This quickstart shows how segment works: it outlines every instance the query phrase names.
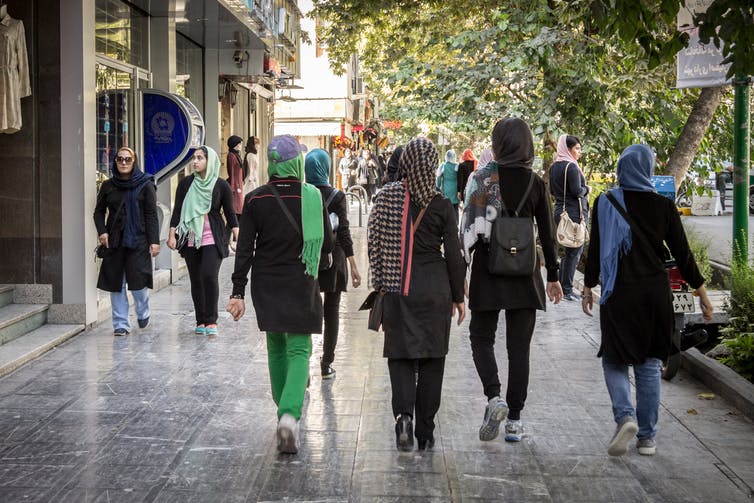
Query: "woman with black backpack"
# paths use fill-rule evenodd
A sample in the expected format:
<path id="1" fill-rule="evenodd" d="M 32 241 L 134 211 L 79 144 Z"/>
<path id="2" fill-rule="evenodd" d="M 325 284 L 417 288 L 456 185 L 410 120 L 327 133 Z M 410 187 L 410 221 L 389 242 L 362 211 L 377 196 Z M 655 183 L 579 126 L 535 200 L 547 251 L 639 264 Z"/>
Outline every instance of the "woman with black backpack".
<path id="1" fill-rule="evenodd" d="M 352 285 L 357 289 L 362 281 L 354 258 L 353 243 L 349 229 L 348 212 L 348 205 L 345 194 L 330 185 L 329 180 L 331 163 L 329 155 L 323 149 L 312 149 L 305 158 L 305 168 L 306 182 L 317 187 L 321 193 L 325 210 L 329 214 L 334 236 L 335 245 L 328 260 L 327 255 L 321 261 L 318 279 L 320 291 L 324 293 L 324 328 L 323 353 L 320 363 L 322 379 L 333 379 L 336 373 L 332 366 L 339 328 L 339 309 L 341 293 L 347 291 L 348 275 L 348 264 L 350 264 Z"/>
<path id="2" fill-rule="evenodd" d="M 505 441 L 516 442 L 522 439 L 523 427 L 520 417 L 527 394 L 529 374 L 529 350 L 536 319 L 536 309 L 544 310 L 546 305 L 545 295 L 556 304 L 563 296 L 558 277 L 557 251 L 549 197 L 544 182 L 533 172 L 534 150 L 531 129 L 522 119 L 508 118 L 498 122 L 492 130 L 492 149 L 495 159 L 474 172 L 468 181 L 465 205 L 461 225 L 461 239 L 467 263 L 473 258 L 469 289 L 470 335 L 473 358 L 488 401 L 479 435 L 481 441 L 490 441 L 497 437 L 500 424 L 507 416 Z M 506 400 L 500 397 L 501 389 L 494 348 L 500 310 L 505 310 L 506 326 L 506 344 L 509 366 Z M 521 220 L 529 235 L 500 254 L 503 235 L 499 240 L 492 230 L 498 228 L 497 220 Z M 547 272 L 547 287 L 543 284 L 533 231 L 534 219 L 536 221 Z M 515 261 L 527 256 L 530 262 L 520 271 L 500 272 L 495 268 L 501 264 L 490 260 L 491 256 L 500 257 L 503 265 L 516 265 Z"/>

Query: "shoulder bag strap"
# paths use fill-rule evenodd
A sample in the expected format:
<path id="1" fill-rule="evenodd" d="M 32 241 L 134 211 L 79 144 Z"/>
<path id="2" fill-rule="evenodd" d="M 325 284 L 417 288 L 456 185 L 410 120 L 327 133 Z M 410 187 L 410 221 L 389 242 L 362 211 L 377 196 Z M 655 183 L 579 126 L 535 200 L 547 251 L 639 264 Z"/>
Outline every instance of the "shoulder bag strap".
<path id="1" fill-rule="evenodd" d="M 302 236 L 301 230 L 298 224 L 293 216 L 283 201 L 276 187 L 271 182 L 268 185 L 275 198 L 283 212 L 299 236 Z"/>
<path id="2" fill-rule="evenodd" d="M 416 231 L 429 205 L 429 203 L 427 206 L 423 207 L 420 211 L 418 216 L 415 222 L 412 222 L 411 230 L 411 234 L 412 238 Z"/>
<path id="3" fill-rule="evenodd" d="M 563 211 L 567 213 L 566 206 L 566 192 L 567 174 L 567 170 L 571 163 L 569 161 L 565 167 L 564 174 L 564 184 Z M 581 201 L 581 196 L 579 196 L 578 199 L 579 215 L 582 222 L 584 218 L 583 211 Z"/>
<path id="4" fill-rule="evenodd" d="M 665 269 L 661 259 L 652 252 L 653 248 L 647 236 L 615 198 L 613 195 L 608 192 L 604 194 L 610 202 L 617 210 L 628 224 L 633 234 L 638 238 L 641 243 L 646 255 L 654 262 L 658 265 L 661 270 Z"/>
<path id="5" fill-rule="evenodd" d="M 328 197 L 326 201 L 325 202 L 325 207 L 326 211 L 329 211 L 329 206 L 335 198 L 340 191 L 338 189 L 334 189 Z"/>
<path id="6" fill-rule="evenodd" d="M 535 177 L 535 174 L 532 170 L 530 179 L 525 192 L 518 206 L 515 211 L 515 217 L 518 217 L 519 213 L 528 199 L 528 197 L 532 189 Z"/>

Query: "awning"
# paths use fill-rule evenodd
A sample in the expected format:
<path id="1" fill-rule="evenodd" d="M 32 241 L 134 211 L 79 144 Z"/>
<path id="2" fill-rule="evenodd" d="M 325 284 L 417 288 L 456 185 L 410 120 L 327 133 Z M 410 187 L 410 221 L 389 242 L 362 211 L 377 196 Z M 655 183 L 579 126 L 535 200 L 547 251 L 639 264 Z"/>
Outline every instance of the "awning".
<path id="1" fill-rule="evenodd" d="M 341 122 L 274 122 L 274 134 L 279 135 L 288 134 L 294 136 L 339 136 L 341 131 Z"/>

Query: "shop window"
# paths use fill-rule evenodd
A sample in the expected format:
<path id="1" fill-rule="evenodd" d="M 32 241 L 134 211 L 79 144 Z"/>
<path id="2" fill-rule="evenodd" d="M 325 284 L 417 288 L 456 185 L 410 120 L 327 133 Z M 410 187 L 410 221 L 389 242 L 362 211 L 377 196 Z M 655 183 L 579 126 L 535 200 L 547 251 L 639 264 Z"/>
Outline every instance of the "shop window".
<path id="1" fill-rule="evenodd" d="M 119 0 L 96 0 L 95 4 L 96 12 L 95 22 L 96 52 L 100 54 L 119 61 L 144 68 L 148 68 L 148 18 L 146 14 L 124 2 Z"/>
<path id="2" fill-rule="evenodd" d="M 204 113 L 204 68 L 203 51 L 202 47 L 180 33 L 176 32 L 176 91 L 194 104 L 203 115 Z"/>

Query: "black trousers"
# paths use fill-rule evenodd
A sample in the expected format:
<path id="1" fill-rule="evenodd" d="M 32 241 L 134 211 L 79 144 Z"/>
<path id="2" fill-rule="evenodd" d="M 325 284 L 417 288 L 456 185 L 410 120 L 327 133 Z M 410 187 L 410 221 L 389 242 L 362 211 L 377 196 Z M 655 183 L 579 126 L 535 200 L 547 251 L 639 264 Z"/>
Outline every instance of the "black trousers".
<path id="1" fill-rule="evenodd" d="M 506 345 L 508 357 L 508 380 L 506 398 L 509 408 L 508 418 L 515 420 L 520 419 L 520 413 L 523 409 L 527 394 L 529 375 L 529 366 L 530 344 L 536 320 L 536 309 L 531 309 L 505 310 L 506 328 Z M 500 395 L 501 387 L 494 350 L 495 336 L 500 311 L 472 311 L 470 325 L 470 338 L 474 362 L 488 399 Z"/>
<path id="2" fill-rule="evenodd" d="M 184 256 L 190 277 L 192 298 L 195 310 L 197 325 L 217 324 L 218 314 L 219 287 L 218 276 L 222 258 L 219 251 L 215 245 L 210 245 L 199 248 L 187 247 Z"/>
<path id="3" fill-rule="evenodd" d="M 414 417 L 414 432 L 417 439 L 433 439 L 434 423 L 434 418 L 440 406 L 445 357 L 439 358 L 405 359 L 388 359 L 388 365 L 392 390 L 392 405 L 394 418 L 402 414 L 408 414 Z M 418 367 L 418 380 L 416 373 Z"/>
<path id="4" fill-rule="evenodd" d="M 339 328 L 339 308 L 341 296 L 341 292 L 325 292 L 323 305 L 324 317 L 323 348 L 322 365 L 330 365 L 334 360 L 334 352 L 337 344 Z"/>

